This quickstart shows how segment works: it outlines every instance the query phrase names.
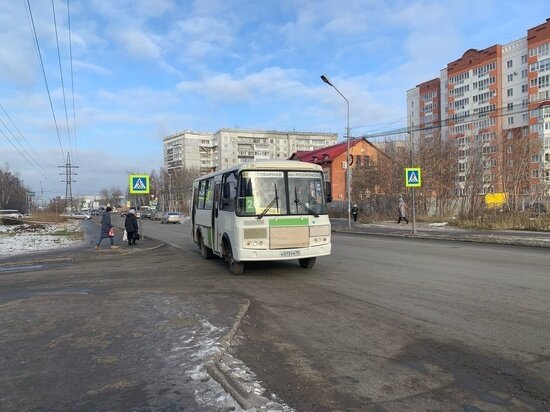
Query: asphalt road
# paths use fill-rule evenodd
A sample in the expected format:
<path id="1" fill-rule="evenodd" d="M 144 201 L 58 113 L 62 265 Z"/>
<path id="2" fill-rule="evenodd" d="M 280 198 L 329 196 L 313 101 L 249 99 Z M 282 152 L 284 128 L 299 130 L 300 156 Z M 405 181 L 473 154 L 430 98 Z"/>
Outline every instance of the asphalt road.
<path id="1" fill-rule="evenodd" d="M 243 298 L 252 302 L 229 351 L 252 371 L 265 387 L 297 411 L 368 410 L 550 410 L 550 256 L 545 249 L 375 236 L 334 234 L 332 256 L 318 259 L 315 268 L 304 271 L 296 262 L 248 263 L 243 276 L 232 276 L 221 259 L 202 260 L 189 235 L 189 224 L 167 225 L 141 221 L 144 234 L 175 245 L 145 252 L 149 239 L 143 242 L 128 255 L 106 251 L 97 255 L 89 252 L 61 267 L 1 275 L 0 314 L 4 327 L 0 344 L 9 351 L 0 364 L 0 388 L 9 389 L 9 397 L 0 391 L 0 401 L 12 409 L 90 407 L 99 409 L 163 407 L 197 409 L 227 408 L 226 404 L 203 405 L 193 397 L 193 391 L 211 381 L 191 378 L 177 363 L 192 369 L 192 355 L 171 361 L 169 355 L 187 329 L 196 327 L 205 319 L 222 331 L 229 327 Z M 44 383 L 57 378 L 61 384 L 68 368 L 72 383 L 63 396 Z M 27 380 L 38 367 L 42 373 L 30 385 Z M 60 291 L 57 295 L 29 295 L 29 292 Z M 179 334 L 170 332 L 174 324 L 182 328 Z M 86 347 L 84 338 L 95 343 Z M 85 321 L 92 310 L 93 320 Z"/>
<path id="2" fill-rule="evenodd" d="M 550 255 L 545 249 L 353 235 L 336 234 L 333 238 L 333 255 L 329 258 L 322 258 L 311 272 L 299 270 L 294 263 L 248 264 L 242 279 L 238 279 L 238 288 L 253 299 L 250 323 L 242 327 L 244 343 L 235 355 L 259 369 L 258 374 L 275 392 L 300 410 L 319 409 L 380 407 L 398 410 L 411 406 L 418 409 L 441 408 L 548 409 L 550 399 Z M 187 224 L 165 228 L 163 233 L 154 222 L 148 230 L 152 236 L 165 239 L 187 250 L 193 250 Z M 272 367 L 265 367 L 266 359 L 272 359 Z M 219 263 L 204 262 L 218 269 Z"/>

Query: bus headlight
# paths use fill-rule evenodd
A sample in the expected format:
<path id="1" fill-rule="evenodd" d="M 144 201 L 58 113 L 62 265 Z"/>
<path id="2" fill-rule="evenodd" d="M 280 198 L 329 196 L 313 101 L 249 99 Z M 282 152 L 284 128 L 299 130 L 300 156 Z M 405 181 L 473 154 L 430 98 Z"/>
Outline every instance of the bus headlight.
<path id="1" fill-rule="evenodd" d="M 311 237 L 310 240 L 310 246 L 318 246 L 322 245 L 327 244 L 330 242 L 330 237 L 328 236 L 319 236 L 315 237 Z"/>
<path id="2" fill-rule="evenodd" d="M 244 243 L 244 248 L 247 249 L 267 249 L 267 240 L 261 239 L 263 240 L 246 240 Z"/>

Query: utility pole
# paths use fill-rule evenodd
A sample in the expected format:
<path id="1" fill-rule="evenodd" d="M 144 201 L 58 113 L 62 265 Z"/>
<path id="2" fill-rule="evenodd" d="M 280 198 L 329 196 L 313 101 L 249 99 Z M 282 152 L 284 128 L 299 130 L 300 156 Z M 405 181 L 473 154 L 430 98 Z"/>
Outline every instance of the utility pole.
<path id="1" fill-rule="evenodd" d="M 415 188 L 411 186 L 412 202 L 412 207 L 411 209 L 412 213 L 411 217 L 412 222 L 411 227 L 412 231 L 412 235 L 416 235 L 416 216 L 415 201 L 416 203 L 415 194 Z M 411 113 L 410 126 L 410 168 L 414 167 L 414 141 L 412 115 Z"/>
<path id="2" fill-rule="evenodd" d="M 59 174 L 65 176 L 65 180 L 60 181 L 66 183 L 65 209 L 67 211 L 73 212 L 74 210 L 72 191 L 72 182 L 77 182 L 71 178 L 78 174 L 72 170 L 79 167 L 71 164 L 71 159 L 70 154 L 68 151 L 67 156 L 66 164 L 58 167 L 59 168 L 65 168 L 65 172 Z"/>

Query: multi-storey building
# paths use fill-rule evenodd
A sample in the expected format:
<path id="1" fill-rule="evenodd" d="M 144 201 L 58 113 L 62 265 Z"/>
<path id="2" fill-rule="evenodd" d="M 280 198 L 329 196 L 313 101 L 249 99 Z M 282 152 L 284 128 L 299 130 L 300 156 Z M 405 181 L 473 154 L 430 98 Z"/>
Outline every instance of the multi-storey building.
<path id="1" fill-rule="evenodd" d="M 168 172 L 174 170 L 184 168 L 193 168 L 200 169 L 201 173 L 206 173 L 212 170 L 215 165 L 215 160 L 213 143 L 212 138 L 213 134 L 205 132 L 184 131 L 165 137 L 163 141 L 164 167 Z"/>
<path id="2" fill-rule="evenodd" d="M 512 192 L 516 195 L 549 195 L 550 176 L 550 18 L 544 23 L 528 30 L 527 37 L 502 45 L 495 45 L 482 50 L 468 49 L 460 59 L 449 63 L 440 73 L 440 77 L 420 84 L 407 92 L 407 102 L 409 126 L 415 137 L 429 143 L 431 139 L 442 137 L 451 139 L 455 142 L 458 167 L 457 184 L 457 195 L 472 195 L 501 191 Z"/>
<path id="3" fill-rule="evenodd" d="M 181 132 L 164 138 L 164 165 L 167 170 L 171 170 L 179 168 L 199 168 L 202 174 L 215 170 L 228 167 L 235 164 L 264 159 L 286 159 L 293 153 L 297 151 L 310 151 L 335 144 L 337 140 L 337 134 L 333 133 L 264 131 L 256 130 L 228 129 L 221 129 L 215 133 Z"/>

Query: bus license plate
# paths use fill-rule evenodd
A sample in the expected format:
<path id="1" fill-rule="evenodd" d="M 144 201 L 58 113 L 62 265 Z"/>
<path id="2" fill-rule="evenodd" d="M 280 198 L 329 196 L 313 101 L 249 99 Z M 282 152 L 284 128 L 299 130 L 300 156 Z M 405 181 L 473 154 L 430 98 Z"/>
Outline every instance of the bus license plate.
<path id="1" fill-rule="evenodd" d="M 280 254 L 281 257 L 291 257 L 298 256 L 300 255 L 300 251 L 296 250 L 292 251 L 281 251 Z"/>

